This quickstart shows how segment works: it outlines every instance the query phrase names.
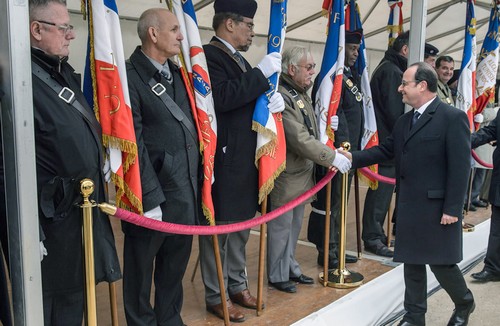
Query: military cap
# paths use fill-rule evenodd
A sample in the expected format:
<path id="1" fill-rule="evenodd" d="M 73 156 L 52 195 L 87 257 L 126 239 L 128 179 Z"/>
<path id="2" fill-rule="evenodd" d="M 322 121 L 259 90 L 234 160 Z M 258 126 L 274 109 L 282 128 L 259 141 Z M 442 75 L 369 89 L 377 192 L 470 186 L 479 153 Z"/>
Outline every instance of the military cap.
<path id="1" fill-rule="evenodd" d="M 257 2 L 254 0 L 215 0 L 214 5 L 215 14 L 225 12 L 233 13 L 249 18 L 254 18 L 257 8 Z"/>
<path id="2" fill-rule="evenodd" d="M 350 31 L 345 30 L 345 43 L 356 44 L 360 44 L 361 42 L 362 35 L 363 31 L 362 29 L 356 29 L 358 30 Z"/>
<path id="3" fill-rule="evenodd" d="M 439 51 L 436 47 L 428 43 L 425 43 L 424 55 L 427 56 L 437 56 Z"/>

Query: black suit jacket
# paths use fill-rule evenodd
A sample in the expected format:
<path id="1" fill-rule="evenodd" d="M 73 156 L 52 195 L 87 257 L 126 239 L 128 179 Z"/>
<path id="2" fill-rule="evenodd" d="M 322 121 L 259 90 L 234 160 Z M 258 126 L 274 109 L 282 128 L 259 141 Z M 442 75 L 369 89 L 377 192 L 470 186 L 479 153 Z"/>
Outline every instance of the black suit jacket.
<path id="1" fill-rule="evenodd" d="M 200 208 L 199 180 L 200 164 L 200 156 L 198 134 L 191 132 L 192 128 L 188 128 L 187 124 L 195 125 L 193 119 L 186 91 L 177 67 L 173 63 L 168 62 L 174 79 L 173 86 L 166 81 L 138 46 L 127 62 L 127 72 L 130 96 L 139 154 L 144 211 L 148 211 L 160 205 L 163 213 L 163 221 L 184 224 L 197 224 Z M 168 94 L 184 113 L 186 118 L 181 121 L 176 119 L 158 96 L 154 94 L 148 83 L 151 78 L 160 83 L 166 88 Z M 123 229 L 126 233 L 140 235 L 150 235 L 153 231 L 127 223 L 123 223 Z"/>
<path id="2" fill-rule="evenodd" d="M 396 170 L 396 207 L 398 211 L 397 236 L 393 260 L 413 264 L 454 264 L 462 260 L 462 230 L 460 221 L 470 168 L 470 134 L 467 116 L 461 111 L 442 102 L 436 97 L 410 131 L 410 125 L 413 114 L 412 110 L 397 120 L 392 133 L 379 146 L 366 150 L 353 153 L 353 167 L 358 168 L 394 158 Z M 460 218 L 459 222 L 449 225 L 440 225 L 443 213 Z"/>
<path id="3" fill-rule="evenodd" d="M 217 122 L 217 145 L 214 170 L 215 180 L 212 190 L 215 209 L 215 219 L 219 221 L 232 221 L 253 218 L 258 207 L 258 173 L 255 163 L 255 154 L 257 134 L 252 129 L 252 119 L 256 101 L 259 96 L 270 88 L 267 80 L 259 69 L 251 67 L 245 59 L 246 73 L 241 69 L 228 53 L 213 45 L 204 45 L 212 86 Z M 215 37 L 211 41 L 219 41 Z"/>

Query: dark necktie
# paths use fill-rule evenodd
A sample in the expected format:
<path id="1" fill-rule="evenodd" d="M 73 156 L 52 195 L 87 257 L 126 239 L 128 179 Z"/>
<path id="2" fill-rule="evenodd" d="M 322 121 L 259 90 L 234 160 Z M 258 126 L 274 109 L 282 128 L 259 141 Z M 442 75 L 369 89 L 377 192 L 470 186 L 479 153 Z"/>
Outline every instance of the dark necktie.
<path id="1" fill-rule="evenodd" d="M 172 80 L 173 81 L 171 73 L 169 67 L 165 65 L 164 67 L 163 65 L 161 72 L 160 72 L 165 78 L 168 82 L 168 83 L 172 84 Z"/>
<path id="2" fill-rule="evenodd" d="M 238 62 L 239 63 L 243 65 L 244 65 L 244 60 L 241 54 L 237 51 L 234 52 L 234 57 Z"/>
<path id="3" fill-rule="evenodd" d="M 410 130 L 413 127 L 418 120 L 421 114 L 417 111 L 415 111 L 412 118 Z"/>

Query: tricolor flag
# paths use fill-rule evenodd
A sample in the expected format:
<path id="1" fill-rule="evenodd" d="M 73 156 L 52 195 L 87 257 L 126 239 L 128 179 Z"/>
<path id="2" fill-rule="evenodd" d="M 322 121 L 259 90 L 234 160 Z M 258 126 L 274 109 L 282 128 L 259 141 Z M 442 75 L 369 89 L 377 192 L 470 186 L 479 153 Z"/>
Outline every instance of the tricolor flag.
<path id="1" fill-rule="evenodd" d="M 495 93 L 496 77 L 498 68 L 499 44 L 498 38 L 499 34 L 500 8 L 500 0 L 496 0 L 495 4 L 491 10 L 490 16 L 489 27 L 480 53 L 478 59 L 476 77 L 476 114 L 481 113 L 488 103 L 494 101 Z"/>
<path id="2" fill-rule="evenodd" d="M 213 180 L 214 182 L 213 170 L 216 147 L 217 135 L 217 126 L 211 87 L 206 58 L 203 50 L 194 7 L 191 0 L 173 0 L 168 3 L 170 8 L 178 18 L 181 30 L 184 38 L 181 44 L 182 52 L 179 62 L 182 68 L 183 74 L 183 79 L 190 98 L 191 106 L 197 126 L 203 162 L 204 178 L 202 188 L 202 205 L 204 214 L 212 226 L 215 224 L 214 219 L 215 214 L 211 191 Z"/>
<path id="3" fill-rule="evenodd" d="M 403 22 L 402 7 L 403 3 L 402 0 L 388 0 L 388 4 L 390 8 L 390 13 L 387 26 L 388 34 L 389 32 L 388 39 L 388 45 L 391 46 L 394 41 L 403 31 Z"/>
<path id="4" fill-rule="evenodd" d="M 458 108 L 467 113 L 471 130 L 473 129 L 473 119 L 476 109 L 476 98 L 475 94 L 476 84 L 476 56 L 477 52 L 476 47 L 476 21 L 474 11 L 474 4 L 473 0 L 468 0 L 466 14 L 465 33 L 464 48 L 460 74 L 457 91 L 457 98 L 456 103 Z"/>
<path id="5" fill-rule="evenodd" d="M 270 98 L 277 90 L 279 78 L 279 74 L 275 73 L 268 79 L 270 87 L 268 91 L 257 99 L 256 105 L 253 116 L 252 129 L 257 132 L 257 144 L 255 162 L 259 171 L 259 205 L 272 190 L 274 186 L 274 181 L 285 168 L 286 164 L 286 147 L 284 131 L 281 117 L 281 113 L 271 114 L 267 107 Z M 281 53 L 283 44 L 285 39 L 286 27 L 287 0 L 271 0 L 270 23 L 268 37 L 268 53 L 278 52 Z"/>
<path id="6" fill-rule="evenodd" d="M 84 4 L 88 14 L 89 35 L 84 84 L 84 92 L 88 101 L 93 107 L 102 127 L 103 137 L 102 141 L 106 151 L 106 156 L 111 168 L 111 179 L 115 185 L 116 191 L 116 205 L 140 214 L 143 212 L 141 183 L 136 140 L 130 103 L 119 19 L 116 5 L 114 0 L 85 0 Z"/>
<path id="7" fill-rule="evenodd" d="M 369 78 L 368 73 L 368 66 L 364 34 L 361 40 L 359 51 L 359 55 L 355 64 L 357 73 L 360 73 L 361 79 L 361 90 L 363 94 L 364 127 L 361 142 L 361 149 L 367 149 L 378 145 L 378 140 L 377 127 L 375 113 L 373 104 Z M 360 17 L 359 7 L 356 0 L 350 0 L 348 7 L 346 9 L 346 30 L 352 31 L 358 29 L 362 29 L 362 23 Z M 374 178 L 366 175 L 362 172 L 359 173 L 363 174 L 363 179 L 367 180 L 371 188 L 376 188 L 378 183 Z M 374 173 L 378 173 L 378 165 L 373 165 L 369 167 Z"/>
<path id="8" fill-rule="evenodd" d="M 332 116 L 336 115 L 341 95 L 345 54 L 345 36 L 344 13 L 344 0 L 324 0 L 323 6 L 323 10 L 327 11 L 329 21 L 328 26 L 328 34 L 320 72 L 317 79 L 319 85 L 315 102 L 315 112 L 318 120 L 319 134 L 320 141 L 334 149 L 334 133 L 330 125 Z"/>

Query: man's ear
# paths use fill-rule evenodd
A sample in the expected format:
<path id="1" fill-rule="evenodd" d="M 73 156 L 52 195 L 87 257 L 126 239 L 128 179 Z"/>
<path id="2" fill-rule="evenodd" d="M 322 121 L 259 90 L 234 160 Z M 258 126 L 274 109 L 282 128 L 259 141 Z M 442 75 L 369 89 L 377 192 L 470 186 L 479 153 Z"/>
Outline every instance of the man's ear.
<path id="1" fill-rule="evenodd" d="M 42 39 L 41 30 L 41 25 L 39 22 L 35 21 L 34 21 L 30 23 L 30 31 L 31 35 L 35 40 L 39 41 Z"/>
<path id="2" fill-rule="evenodd" d="M 295 65 L 291 64 L 289 64 L 288 67 L 287 71 L 289 76 L 293 77 L 295 74 L 295 69 L 296 69 Z"/>
<path id="3" fill-rule="evenodd" d="M 232 32 L 235 29 L 237 22 L 230 18 L 229 18 L 225 20 L 224 24 L 227 30 Z"/>
<path id="4" fill-rule="evenodd" d="M 155 28 L 151 26 L 148 29 L 148 33 L 149 37 L 154 44 L 158 42 L 157 41 L 158 34 Z"/>

